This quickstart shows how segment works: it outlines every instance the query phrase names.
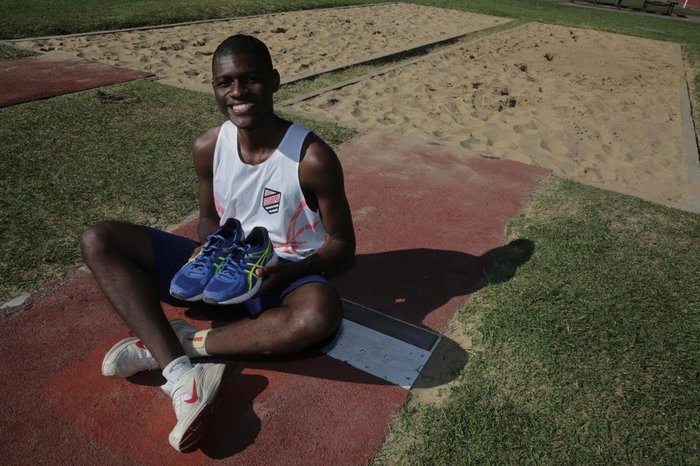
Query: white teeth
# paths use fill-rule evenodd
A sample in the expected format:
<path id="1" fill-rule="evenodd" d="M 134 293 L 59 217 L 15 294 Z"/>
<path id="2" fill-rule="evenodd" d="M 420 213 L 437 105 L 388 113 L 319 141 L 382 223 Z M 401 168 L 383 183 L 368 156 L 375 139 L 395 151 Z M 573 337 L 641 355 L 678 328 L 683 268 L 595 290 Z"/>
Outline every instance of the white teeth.
<path id="1" fill-rule="evenodd" d="M 240 104 L 232 105 L 232 109 L 236 112 L 242 112 L 247 110 L 253 107 L 255 103 L 243 103 L 245 104 Z"/>

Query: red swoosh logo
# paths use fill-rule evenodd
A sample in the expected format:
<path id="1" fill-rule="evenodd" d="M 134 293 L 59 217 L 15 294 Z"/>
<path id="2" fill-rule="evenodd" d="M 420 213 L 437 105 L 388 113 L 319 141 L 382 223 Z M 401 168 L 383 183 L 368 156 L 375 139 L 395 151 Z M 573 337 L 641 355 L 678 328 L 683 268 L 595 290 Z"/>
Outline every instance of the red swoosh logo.
<path id="1" fill-rule="evenodd" d="M 190 399 L 184 400 L 186 403 L 191 404 L 197 402 L 199 398 L 198 396 L 196 382 L 197 381 L 193 380 L 192 395 Z"/>

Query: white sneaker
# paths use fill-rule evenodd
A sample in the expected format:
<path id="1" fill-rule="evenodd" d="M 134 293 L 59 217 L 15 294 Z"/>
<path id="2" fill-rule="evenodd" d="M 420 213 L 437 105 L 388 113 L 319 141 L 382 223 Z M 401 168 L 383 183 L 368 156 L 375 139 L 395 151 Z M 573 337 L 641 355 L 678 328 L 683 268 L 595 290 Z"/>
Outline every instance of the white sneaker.
<path id="1" fill-rule="evenodd" d="M 111 348 L 106 354 L 102 363 L 102 376 L 128 377 L 142 371 L 159 369 L 159 367 L 156 361 L 140 339 L 136 337 L 130 337 L 120 341 Z M 180 342 L 183 342 L 187 336 L 195 332 L 196 329 L 181 319 L 177 319 L 170 322 Z"/>
<path id="2" fill-rule="evenodd" d="M 225 364 L 197 364 L 171 385 L 167 384 L 162 388 L 171 396 L 177 419 L 177 423 L 169 436 L 169 442 L 175 449 L 181 452 L 193 450 L 203 437 L 211 419 L 212 409 L 222 378 L 225 368 Z"/>

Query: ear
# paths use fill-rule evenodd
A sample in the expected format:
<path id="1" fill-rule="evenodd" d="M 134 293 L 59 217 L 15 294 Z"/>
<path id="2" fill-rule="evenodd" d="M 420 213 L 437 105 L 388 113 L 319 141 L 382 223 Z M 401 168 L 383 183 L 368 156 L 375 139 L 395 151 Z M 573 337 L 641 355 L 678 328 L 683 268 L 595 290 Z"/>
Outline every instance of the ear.
<path id="1" fill-rule="evenodd" d="M 278 91 L 280 86 L 280 76 L 277 70 L 273 68 L 272 73 L 272 89 L 273 93 Z"/>

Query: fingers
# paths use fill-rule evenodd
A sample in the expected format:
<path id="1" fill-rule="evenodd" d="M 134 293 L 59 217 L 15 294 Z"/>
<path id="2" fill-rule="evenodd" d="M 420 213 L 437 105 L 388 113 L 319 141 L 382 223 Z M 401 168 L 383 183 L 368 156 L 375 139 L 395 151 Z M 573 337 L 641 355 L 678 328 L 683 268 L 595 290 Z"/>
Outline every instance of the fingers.
<path id="1" fill-rule="evenodd" d="M 272 264 L 268 266 L 264 267 L 257 268 L 255 272 L 257 276 L 262 277 L 264 277 L 278 272 L 281 270 L 282 264 L 278 263 Z"/>
<path id="2" fill-rule="evenodd" d="M 262 284 L 256 296 L 260 296 L 281 285 L 286 281 L 282 272 L 283 268 L 278 265 L 280 264 L 274 264 L 269 266 L 256 269 L 256 273 L 259 277 L 263 277 Z"/>

